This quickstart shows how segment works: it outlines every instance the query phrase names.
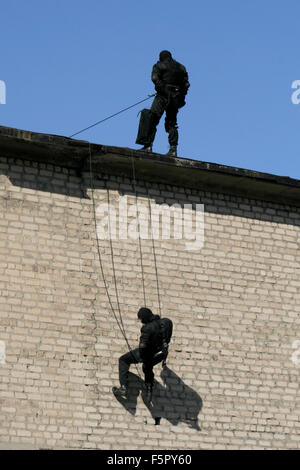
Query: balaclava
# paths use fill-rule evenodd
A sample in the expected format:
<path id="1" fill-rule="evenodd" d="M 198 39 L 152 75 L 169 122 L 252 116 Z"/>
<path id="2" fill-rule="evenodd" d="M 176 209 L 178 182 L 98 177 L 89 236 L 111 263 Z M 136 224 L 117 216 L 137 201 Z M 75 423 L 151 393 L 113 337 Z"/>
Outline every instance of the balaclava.
<path id="1" fill-rule="evenodd" d="M 138 317 L 142 322 L 143 323 L 147 323 L 151 321 L 153 316 L 153 314 L 151 310 L 145 307 L 143 307 L 139 309 L 138 313 Z"/>

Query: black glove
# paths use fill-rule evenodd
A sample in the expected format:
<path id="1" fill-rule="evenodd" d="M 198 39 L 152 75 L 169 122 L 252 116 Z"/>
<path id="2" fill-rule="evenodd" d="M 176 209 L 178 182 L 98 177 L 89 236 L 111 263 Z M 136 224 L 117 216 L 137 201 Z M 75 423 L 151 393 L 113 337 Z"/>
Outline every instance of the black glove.
<path id="1" fill-rule="evenodd" d="M 167 96 L 167 90 L 165 84 L 162 82 L 160 81 L 155 84 L 155 89 L 157 92 L 158 93 L 164 96 Z"/>

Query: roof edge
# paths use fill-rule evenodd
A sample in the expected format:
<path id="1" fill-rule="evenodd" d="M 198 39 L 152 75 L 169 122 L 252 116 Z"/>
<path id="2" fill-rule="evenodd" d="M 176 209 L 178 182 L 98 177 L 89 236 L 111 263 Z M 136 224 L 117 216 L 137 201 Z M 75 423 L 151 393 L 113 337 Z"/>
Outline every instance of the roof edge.
<path id="1" fill-rule="evenodd" d="M 286 176 L 281 176 L 187 158 L 174 157 L 127 148 L 103 145 L 53 134 L 46 134 L 2 126 L 0 126 L 0 151 L 3 156 L 47 163 L 78 170 L 89 171 L 89 156 L 91 150 L 93 168 L 94 172 L 111 174 L 132 177 L 133 167 L 133 161 L 136 172 L 136 178 L 152 182 L 198 189 L 237 195 L 244 197 L 272 201 L 278 203 L 295 205 L 300 207 L 300 181 Z"/>

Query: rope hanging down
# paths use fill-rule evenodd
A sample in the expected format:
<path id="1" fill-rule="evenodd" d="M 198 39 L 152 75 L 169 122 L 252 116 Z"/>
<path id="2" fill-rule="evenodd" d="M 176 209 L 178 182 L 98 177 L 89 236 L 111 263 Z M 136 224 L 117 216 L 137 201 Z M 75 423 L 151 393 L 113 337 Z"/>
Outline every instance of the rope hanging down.
<path id="1" fill-rule="evenodd" d="M 111 298 L 104 273 L 101 253 L 99 245 L 96 216 L 96 211 L 94 193 L 93 176 L 92 165 L 92 161 L 91 146 L 89 142 L 89 160 L 90 180 L 92 200 L 93 214 L 95 229 L 98 255 L 101 272 L 104 284 L 107 297 L 109 301 L 110 306 L 116 321 L 123 336 L 127 344 L 129 350 L 132 351 L 128 341 L 123 324 L 122 317 L 118 298 L 117 294 L 117 303 L 119 312 L 120 322 L 118 318 L 115 311 Z M 115 276 L 115 270 L 113 269 L 114 278 Z M 116 279 L 115 284 L 116 286 Z M 113 261 L 113 256 L 112 259 Z"/>
<path id="2" fill-rule="evenodd" d="M 111 235 L 109 236 L 110 242 L 110 247 L 114 281 L 117 305 L 118 306 L 119 320 L 117 316 L 112 302 L 104 272 L 97 230 L 96 211 L 94 194 L 91 145 L 89 141 L 89 160 L 90 184 L 91 188 L 93 212 L 99 262 L 102 276 L 106 293 L 112 312 L 119 328 L 124 338 L 130 352 L 133 353 L 127 338 L 121 312 L 116 277 L 113 250 Z M 138 224 L 139 242 L 143 289 L 144 303 L 146 307 L 146 300 L 144 276 L 143 261 L 140 231 L 140 224 L 138 216 L 138 209 L 137 196 L 136 181 L 134 160 L 132 156 L 133 183 L 135 195 Z M 150 224 L 152 244 L 155 268 L 159 309 L 159 315 L 161 318 L 161 305 L 159 288 L 158 275 L 154 240 L 152 228 L 152 222 L 149 189 L 147 186 L 148 205 L 150 216 Z M 146 98 L 128 107 L 123 109 L 118 112 L 87 127 L 69 136 L 70 138 L 98 125 L 139 104 L 156 95 L 154 93 Z M 110 211 L 108 210 L 108 217 L 109 233 L 111 233 Z M 108 209 L 110 204 L 109 193 L 109 188 L 107 188 Z M 139 376 L 141 378 L 139 371 L 136 364 L 136 368 Z"/>
<path id="3" fill-rule="evenodd" d="M 156 277 L 157 292 L 159 309 L 159 316 L 161 317 L 162 312 L 161 311 L 161 304 L 159 287 L 158 272 L 156 256 L 154 239 L 153 232 L 153 226 L 152 222 L 151 207 L 150 200 L 149 189 L 147 185 L 146 187 L 147 189 L 148 203 L 150 218 L 150 228 L 151 232 L 152 248 L 153 252 L 154 262 Z"/>
<path id="4" fill-rule="evenodd" d="M 145 285 L 144 278 L 143 259 L 141 243 L 140 229 L 140 225 L 138 207 L 138 202 L 136 185 L 135 170 L 134 160 L 132 156 L 132 168 L 133 180 L 133 184 L 135 195 L 136 208 L 136 212 L 138 224 L 138 235 L 139 239 L 140 259 L 141 267 L 142 281 L 144 304 L 145 308 L 147 305 L 146 300 Z"/>
<path id="5" fill-rule="evenodd" d="M 150 198 L 149 189 L 146 185 L 147 190 L 147 194 L 148 206 L 150 222 L 150 231 L 152 243 L 152 249 L 153 253 L 155 270 L 158 301 L 159 309 L 159 315 L 161 318 L 161 304 L 159 287 L 158 274 L 155 246 L 153 232 L 153 228 L 151 210 Z M 132 156 L 132 166 L 133 182 L 135 195 L 138 226 L 139 237 L 140 255 L 141 266 L 142 276 L 143 291 L 144 299 L 144 304 L 146 307 L 146 301 L 145 288 L 144 277 L 143 260 L 141 243 L 140 230 L 140 224 L 138 214 L 137 196 L 136 181 L 136 173 L 134 159 Z"/>
<path id="6" fill-rule="evenodd" d="M 124 338 L 130 352 L 132 352 L 132 349 L 127 338 L 121 312 L 116 277 L 114 258 L 112 242 L 111 236 L 109 236 L 114 283 L 116 294 L 116 298 L 119 316 L 119 320 L 112 302 L 104 272 L 101 253 L 98 236 L 96 216 L 96 209 L 94 193 L 91 145 L 89 142 L 89 164 L 90 182 L 92 199 L 93 215 L 96 236 L 98 257 L 102 276 L 107 297 L 113 314 L 119 328 Z M 152 228 L 152 222 L 149 190 L 147 186 L 148 205 L 150 216 L 150 224 L 152 244 L 156 277 L 158 301 L 159 307 L 159 315 L 161 318 L 161 305 L 159 288 L 157 264 L 156 257 L 154 240 Z M 141 240 L 139 230 L 139 239 L 140 255 L 142 275 L 143 289 L 144 301 L 146 307 L 146 301 L 143 264 Z M 132 158 L 133 177 L 137 214 L 137 218 L 138 216 L 137 195 L 134 160 Z M 109 207 L 110 205 L 109 190 L 107 187 L 108 201 L 108 223 L 109 235 L 111 232 L 110 214 Z M 141 377 L 138 369 L 136 364 L 138 375 Z"/>
<path id="7" fill-rule="evenodd" d="M 146 101 L 155 96 L 155 94 L 149 94 L 148 97 L 138 102 L 115 113 L 87 127 L 69 136 L 69 138 L 71 138 L 85 131 L 102 123 L 124 112 L 132 108 L 145 101 Z"/>
<path id="8" fill-rule="evenodd" d="M 106 294 L 113 314 L 117 324 L 122 334 L 127 345 L 129 351 L 133 354 L 132 349 L 127 338 L 125 328 L 123 322 L 120 305 L 117 286 L 114 259 L 112 241 L 110 234 L 111 234 L 110 213 L 109 207 L 110 203 L 109 194 L 109 190 L 107 187 L 108 201 L 108 224 L 111 256 L 115 289 L 116 293 L 116 297 L 119 315 L 120 321 L 118 318 L 113 305 L 104 272 L 100 247 L 97 229 L 96 212 L 96 208 L 94 194 L 93 174 L 92 167 L 92 160 L 91 145 L 89 142 L 89 163 L 90 181 L 92 198 L 93 216 L 95 228 L 98 255 L 102 278 L 104 283 Z M 136 369 L 139 377 L 143 384 L 143 381 L 137 364 L 135 364 Z"/>

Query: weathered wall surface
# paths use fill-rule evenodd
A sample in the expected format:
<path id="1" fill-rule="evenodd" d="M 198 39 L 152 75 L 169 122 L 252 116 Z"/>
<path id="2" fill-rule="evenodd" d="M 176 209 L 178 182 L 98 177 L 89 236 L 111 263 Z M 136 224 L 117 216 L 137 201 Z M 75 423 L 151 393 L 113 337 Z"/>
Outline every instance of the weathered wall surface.
<path id="1" fill-rule="evenodd" d="M 131 368 L 129 401 L 121 403 L 111 393 L 112 385 L 118 385 L 118 357 L 128 349 L 110 307 L 101 274 L 88 172 L 78 176 L 75 171 L 44 163 L 0 157 L 0 340 L 5 349 L 0 366 L 0 442 L 4 445 L 18 444 L 36 448 L 159 449 L 299 448 L 299 363 L 294 341 L 299 340 L 300 280 L 299 234 L 300 230 L 300 212 L 298 207 L 210 192 L 152 183 L 150 187 L 151 200 L 157 204 L 204 204 L 205 238 L 203 247 L 196 251 L 187 250 L 184 239 L 155 240 L 155 246 L 163 315 L 174 320 L 174 332 L 167 369 L 155 368 L 156 380 L 153 407 L 143 400 L 140 366 Z M 137 309 L 144 304 L 138 239 L 123 240 L 98 240 L 104 271 L 115 312 L 118 313 L 112 266 L 114 262 L 120 307 L 127 336 L 132 348 L 137 344 L 140 326 L 136 319 Z M 95 207 L 110 200 L 118 211 L 120 196 L 126 196 L 131 211 L 136 205 L 131 179 L 97 174 L 94 183 Z M 158 302 L 152 240 L 146 238 L 142 243 L 147 305 L 158 314 Z M 139 203 L 146 208 L 148 203 L 144 184 L 137 175 Z"/>

